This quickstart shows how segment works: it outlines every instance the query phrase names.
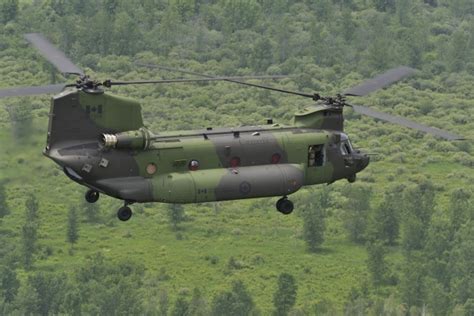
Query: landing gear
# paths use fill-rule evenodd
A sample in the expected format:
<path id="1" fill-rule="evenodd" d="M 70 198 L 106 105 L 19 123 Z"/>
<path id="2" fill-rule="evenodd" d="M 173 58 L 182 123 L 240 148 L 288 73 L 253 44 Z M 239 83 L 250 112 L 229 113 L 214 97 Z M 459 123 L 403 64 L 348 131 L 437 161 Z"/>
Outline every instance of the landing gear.
<path id="1" fill-rule="evenodd" d="M 348 182 L 350 183 L 354 183 L 356 180 L 356 174 L 353 174 L 347 178 Z"/>
<path id="2" fill-rule="evenodd" d="M 99 192 L 91 189 L 87 191 L 85 195 L 85 198 L 88 203 L 96 203 L 100 196 Z"/>
<path id="3" fill-rule="evenodd" d="M 293 213 L 292 212 L 294 208 L 293 202 L 292 202 L 285 196 L 277 201 L 276 206 L 277 210 L 283 214 L 287 215 L 291 213 Z"/>
<path id="4" fill-rule="evenodd" d="M 119 208 L 118 212 L 117 213 L 117 217 L 122 221 L 127 221 L 131 218 L 132 214 L 132 212 L 131 208 L 126 205 L 122 206 L 124 207 Z"/>

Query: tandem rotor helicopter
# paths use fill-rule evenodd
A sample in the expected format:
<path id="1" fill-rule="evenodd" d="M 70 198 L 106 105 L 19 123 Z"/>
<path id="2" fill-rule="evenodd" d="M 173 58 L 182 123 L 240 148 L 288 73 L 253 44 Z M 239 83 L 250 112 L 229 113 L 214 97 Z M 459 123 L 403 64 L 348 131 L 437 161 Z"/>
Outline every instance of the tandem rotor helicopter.
<path id="1" fill-rule="evenodd" d="M 97 202 L 101 193 L 124 201 L 124 206 L 118 209 L 117 215 L 120 220 L 127 221 L 132 215 L 130 204 L 141 202 L 192 203 L 276 196 L 281 197 L 276 204 L 277 211 L 289 215 L 294 209 L 293 203 L 286 197 L 304 186 L 334 182 L 343 178 L 353 183 L 356 179 L 356 174 L 368 166 L 369 156 L 353 148 L 343 126 L 343 108 L 350 105 L 355 112 L 431 134 L 449 140 L 463 139 L 460 136 L 367 108 L 346 103 L 346 96 L 363 96 L 396 82 L 414 73 L 414 69 L 402 66 L 391 70 L 333 97 L 284 90 L 243 81 L 249 79 L 276 78 L 274 76 L 232 77 L 217 77 L 179 70 L 202 78 L 147 81 L 96 81 L 91 79 L 41 34 L 31 33 L 24 36 L 37 50 L 62 73 L 78 75 L 76 83 L 6 89 L 0 90 L 0 98 L 55 93 L 52 97 L 46 143 L 43 154 L 63 168 L 65 174 L 72 180 L 89 188 L 84 198 L 91 203 Z M 275 123 L 269 119 L 264 125 L 229 128 L 210 128 L 188 131 L 169 131 L 154 133 L 144 126 L 140 104 L 134 100 L 113 95 L 103 90 L 117 85 L 138 84 L 152 84 L 194 81 L 224 81 L 311 98 L 316 104 L 294 115 L 294 125 L 289 126 Z"/>

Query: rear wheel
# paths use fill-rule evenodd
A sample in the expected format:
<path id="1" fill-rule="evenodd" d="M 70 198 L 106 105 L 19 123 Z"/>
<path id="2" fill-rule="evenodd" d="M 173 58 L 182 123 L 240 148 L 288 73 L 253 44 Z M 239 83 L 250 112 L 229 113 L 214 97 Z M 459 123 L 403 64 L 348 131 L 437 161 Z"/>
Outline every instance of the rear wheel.
<path id="1" fill-rule="evenodd" d="M 277 210 L 283 214 L 287 215 L 292 213 L 292 212 L 294 208 L 293 202 L 287 199 L 287 197 L 283 197 L 277 201 L 276 206 Z"/>
<path id="2" fill-rule="evenodd" d="M 122 221 L 127 221 L 131 218 L 132 214 L 132 212 L 131 208 L 127 206 L 120 207 L 117 213 L 117 217 Z"/>

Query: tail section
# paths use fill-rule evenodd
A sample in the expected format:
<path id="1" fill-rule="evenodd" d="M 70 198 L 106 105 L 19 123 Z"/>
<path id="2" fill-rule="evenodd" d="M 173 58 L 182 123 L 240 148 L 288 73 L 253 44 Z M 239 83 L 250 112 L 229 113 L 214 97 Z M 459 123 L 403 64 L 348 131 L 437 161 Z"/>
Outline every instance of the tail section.
<path id="1" fill-rule="evenodd" d="M 133 130 L 137 130 L 143 126 L 143 122 L 141 114 L 141 107 L 138 102 L 130 99 L 115 96 L 101 92 L 94 92 L 90 93 L 79 90 L 66 90 L 54 97 L 53 96 L 51 107 L 48 131 L 46 152 L 52 148 L 65 145 L 73 144 L 78 141 L 83 142 L 89 140 L 99 140 L 102 134 L 107 133 L 115 133 Z"/>

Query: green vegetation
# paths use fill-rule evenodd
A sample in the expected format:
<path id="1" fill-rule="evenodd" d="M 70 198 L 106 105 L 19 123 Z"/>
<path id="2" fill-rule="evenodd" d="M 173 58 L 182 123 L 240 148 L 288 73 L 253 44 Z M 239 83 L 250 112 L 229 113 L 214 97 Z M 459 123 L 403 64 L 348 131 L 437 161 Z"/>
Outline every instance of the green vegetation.
<path id="1" fill-rule="evenodd" d="M 278 287 L 273 297 L 273 300 L 275 309 L 273 315 L 277 316 L 282 315 L 287 315 L 296 302 L 297 288 L 296 282 L 294 277 L 290 274 L 286 273 L 279 274 L 278 283 Z"/>
<path id="2" fill-rule="evenodd" d="M 176 78 L 183 75 L 135 65 L 135 61 L 167 65 L 217 75 L 284 74 L 291 77 L 267 84 L 286 89 L 332 95 L 392 66 L 407 65 L 420 69 L 416 76 L 364 98 L 351 101 L 464 135 L 468 140 L 452 143 L 354 114 L 348 109 L 345 129 L 356 146 L 372 154 L 371 163 L 355 184 L 340 183 L 304 189 L 292 196 L 296 215 L 283 216 L 274 210 L 276 198 L 176 206 L 156 204 L 133 205 L 135 215 L 131 221 L 121 224 L 114 215 L 121 202 L 102 196 L 97 205 L 86 205 L 83 200 L 85 189 L 70 181 L 53 163 L 42 156 L 47 127 L 49 96 L 0 99 L 0 314 L 70 314 L 225 315 L 272 314 L 276 307 L 275 293 L 294 284 L 295 301 L 288 297 L 277 311 L 294 315 L 373 314 L 395 314 L 468 315 L 474 313 L 473 271 L 474 235 L 474 160 L 472 142 L 474 135 L 474 7 L 471 0 L 313 0 L 237 0 L 143 0 L 139 1 L 107 0 L 36 1 L 0 0 L 0 88 L 72 81 L 61 76 L 22 40 L 22 33 L 43 32 L 94 78 L 118 80 Z M 223 83 L 117 87 L 111 92 L 140 100 L 147 126 L 153 131 L 263 123 L 270 116 L 277 122 L 290 123 L 293 113 L 312 102 L 291 96 Z M 294 281 L 279 281 L 283 271 L 289 273 Z M 75 217 L 66 213 L 76 206 Z"/>

